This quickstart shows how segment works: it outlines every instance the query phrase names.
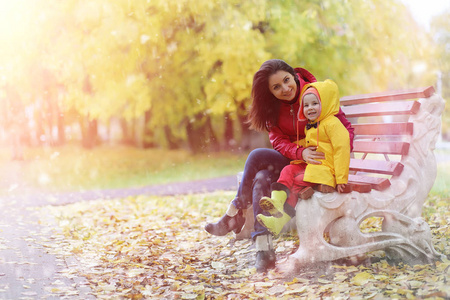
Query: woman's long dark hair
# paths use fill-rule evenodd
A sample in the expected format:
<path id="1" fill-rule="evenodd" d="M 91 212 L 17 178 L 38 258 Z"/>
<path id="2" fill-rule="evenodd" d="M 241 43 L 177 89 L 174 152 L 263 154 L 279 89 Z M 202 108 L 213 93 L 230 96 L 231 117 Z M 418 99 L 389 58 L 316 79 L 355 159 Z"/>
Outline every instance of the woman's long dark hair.
<path id="1" fill-rule="evenodd" d="M 278 120 L 280 108 L 280 100 L 275 97 L 271 92 L 269 88 L 269 77 L 279 71 L 285 71 L 293 75 L 294 79 L 299 87 L 299 80 L 294 69 L 284 61 L 277 59 L 271 59 L 263 63 L 258 71 L 254 74 L 251 96 L 252 94 L 252 104 L 249 110 L 248 119 L 248 123 L 250 124 L 250 128 L 259 131 L 267 130 L 269 126 L 275 126 L 278 124 Z"/>

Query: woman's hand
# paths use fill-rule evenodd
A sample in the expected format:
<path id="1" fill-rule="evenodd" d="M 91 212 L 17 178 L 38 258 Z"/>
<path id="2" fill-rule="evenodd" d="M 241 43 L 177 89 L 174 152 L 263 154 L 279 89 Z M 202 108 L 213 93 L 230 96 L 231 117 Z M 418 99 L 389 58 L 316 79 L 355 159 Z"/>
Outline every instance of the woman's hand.
<path id="1" fill-rule="evenodd" d="M 302 152 L 302 157 L 305 162 L 309 164 L 318 164 L 316 165 L 322 164 L 322 162 L 317 160 L 321 160 L 325 159 L 325 154 L 322 152 L 320 152 L 316 151 L 317 147 L 315 146 L 311 147 L 309 147 L 305 148 Z"/>
<path id="2" fill-rule="evenodd" d="M 346 185 L 347 184 L 337 184 L 336 186 L 336 190 L 340 193 L 344 192 Z"/>

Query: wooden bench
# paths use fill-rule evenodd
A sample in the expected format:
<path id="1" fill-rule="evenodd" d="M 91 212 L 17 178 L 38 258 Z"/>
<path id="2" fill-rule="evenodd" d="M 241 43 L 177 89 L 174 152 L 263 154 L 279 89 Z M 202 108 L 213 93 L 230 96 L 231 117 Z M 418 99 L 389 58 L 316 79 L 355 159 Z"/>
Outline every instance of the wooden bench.
<path id="1" fill-rule="evenodd" d="M 400 161 L 392 161 L 388 155 L 408 155 L 414 124 L 408 121 L 409 116 L 417 114 L 420 108 L 421 103 L 417 101 L 400 101 L 405 99 L 422 98 L 428 98 L 433 95 L 435 88 L 431 87 L 420 89 L 343 97 L 340 101 L 343 110 L 355 129 L 355 136 L 353 153 L 363 153 L 360 158 L 352 157 L 350 165 L 350 171 L 349 182 L 351 189 L 360 192 L 369 192 L 373 189 L 381 191 L 387 188 L 391 185 L 389 177 L 398 176 L 402 173 L 404 166 Z M 397 122 L 390 121 L 386 122 L 386 116 L 389 120 L 392 116 L 406 116 L 406 118 L 396 118 L 401 120 Z M 384 160 L 376 160 L 367 158 L 370 154 L 383 156 Z M 362 172 L 370 176 L 356 175 Z M 383 177 L 377 176 L 377 174 L 388 175 Z"/>
<path id="2" fill-rule="evenodd" d="M 437 171 L 436 161 L 433 152 L 440 130 L 442 112 L 444 108 L 444 100 L 434 92 L 434 87 L 341 97 L 341 105 L 343 110 L 355 129 L 354 149 L 351 157 L 349 182 L 352 192 L 345 194 L 334 193 L 326 194 L 316 192 L 310 200 L 299 201 L 296 207 L 297 215 L 285 228 L 296 228 L 300 239 L 299 249 L 288 258 L 284 265 L 287 269 L 297 268 L 305 264 L 322 261 L 331 261 L 352 256 L 358 256 L 376 250 L 384 250 L 388 259 L 395 261 L 400 260 L 410 264 L 427 263 L 441 259 L 441 255 L 433 248 L 429 226 L 421 217 L 422 207 L 435 180 Z M 371 217 L 379 217 L 383 225 L 374 232 L 361 232 L 360 223 Z M 243 230 L 236 238 L 246 238 L 253 229 L 253 215 L 250 208 L 246 213 L 246 223 Z"/>

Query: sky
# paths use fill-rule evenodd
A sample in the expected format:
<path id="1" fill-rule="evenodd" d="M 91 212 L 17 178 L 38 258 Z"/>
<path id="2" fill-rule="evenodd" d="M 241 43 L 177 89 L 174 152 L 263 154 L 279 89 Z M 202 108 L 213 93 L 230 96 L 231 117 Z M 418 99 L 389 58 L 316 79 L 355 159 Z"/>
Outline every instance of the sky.
<path id="1" fill-rule="evenodd" d="M 401 0 L 405 5 L 410 8 L 413 16 L 419 24 L 422 24 L 428 31 L 432 17 L 439 14 L 445 10 L 450 8 L 450 0 Z"/>

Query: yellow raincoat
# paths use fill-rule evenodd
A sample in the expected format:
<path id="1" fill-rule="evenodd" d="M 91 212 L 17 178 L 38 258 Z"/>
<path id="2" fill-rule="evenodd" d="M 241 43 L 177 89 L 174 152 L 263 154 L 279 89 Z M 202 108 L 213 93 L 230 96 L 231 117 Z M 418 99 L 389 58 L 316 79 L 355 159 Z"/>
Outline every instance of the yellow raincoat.
<path id="1" fill-rule="evenodd" d="M 313 146 L 317 146 L 317 151 L 325 153 L 325 159 L 321 161 L 321 165 L 308 164 L 305 171 L 304 181 L 309 182 L 328 185 L 334 187 L 338 184 L 344 184 L 348 183 L 348 179 L 350 158 L 350 143 L 349 132 L 335 115 L 339 112 L 340 103 L 339 100 L 339 93 L 337 85 L 331 80 L 326 80 L 322 82 L 316 82 L 305 85 L 302 90 L 300 99 L 302 99 L 305 92 L 308 87 L 315 87 L 320 96 L 321 106 L 320 116 L 313 122 L 317 122 L 317 128 L 305 129 L 305 139 L 298 142 L 306 147 Z M 303 113 L 303 102 L 302 100 L 298 115 L 299 120 L 305 120 Z"/>

